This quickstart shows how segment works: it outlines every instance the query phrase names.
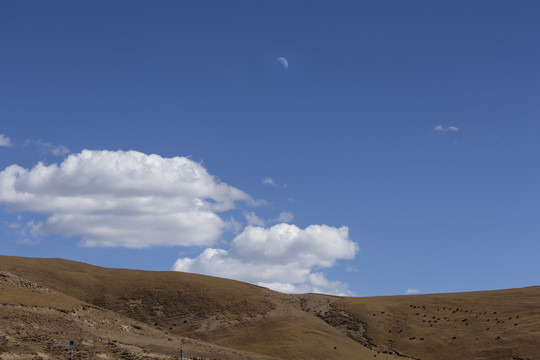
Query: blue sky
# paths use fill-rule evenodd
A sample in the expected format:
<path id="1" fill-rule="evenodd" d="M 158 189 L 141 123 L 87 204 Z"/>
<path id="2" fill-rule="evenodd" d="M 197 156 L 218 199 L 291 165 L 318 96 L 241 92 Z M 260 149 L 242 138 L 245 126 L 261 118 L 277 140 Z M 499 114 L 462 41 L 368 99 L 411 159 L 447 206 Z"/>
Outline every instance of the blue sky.
<path id="1" fill-rule="evenodd" d="M 483 290 L 538 285 L 540 242 L 540 45 L 538 41 L 540 5 L 533 1 L 466 1 L 446 2 L 414 1 L 330 2 L 242 1 L 92 1 L 3 1 L 0 10 L 0 253 L 7 255 L 68 258 L 101 266 L 156 270 L 184 270 L 240 279 L 291 292 L 318 291 L 362 296 Z M 288 59 L 288 69 L 277 59 Z"/>

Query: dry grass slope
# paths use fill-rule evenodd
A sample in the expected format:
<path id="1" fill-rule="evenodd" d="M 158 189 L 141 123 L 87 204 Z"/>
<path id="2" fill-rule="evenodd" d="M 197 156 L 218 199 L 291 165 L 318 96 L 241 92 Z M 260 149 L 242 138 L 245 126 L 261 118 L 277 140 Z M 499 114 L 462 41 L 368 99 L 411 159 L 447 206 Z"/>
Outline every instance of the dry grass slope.
<path id="1" fill-rule="evenodd" d="M 540 286 L 528 288 L 479 292 L 447 294 L 343 299 L 333 304 L 337 309 L 341 309 L 355 315 L 367 325 L 367 335 L 376 344 L 391 343 L 393 349 L 419 359 L 540 359 Z"/>
<path id="2" fill-rule="evenodd" d="M 69 349 L 54 344 L 64 344 L 73 336 L 79 345 L 79 358 L 128 359 L 173 359 L 181 346 L 194 358 L 219 359 L 407 359 L 540 359 L 540 287 L 473 293 L 362 298 L 345 298 L 314 294 L 286 295 L 241 282 L 185 273 L 107 269 L 61 259 L 35 259 L 0 256 L 0 309 L 3 321 L 0 325 L 0 359 L 57 359 Z"/>

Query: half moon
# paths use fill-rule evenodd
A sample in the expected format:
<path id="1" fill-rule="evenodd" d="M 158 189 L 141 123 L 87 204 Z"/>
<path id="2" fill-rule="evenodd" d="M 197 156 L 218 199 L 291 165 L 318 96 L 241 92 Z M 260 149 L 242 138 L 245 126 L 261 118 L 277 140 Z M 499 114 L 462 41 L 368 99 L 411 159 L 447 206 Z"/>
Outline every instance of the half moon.
<path id="1" fill-rule="evenodd" d="M 276 60 L 282 64 L 285 69 L 288 69 L 288 60 L 286 58 L 282 57 L 278 57 Z"/>

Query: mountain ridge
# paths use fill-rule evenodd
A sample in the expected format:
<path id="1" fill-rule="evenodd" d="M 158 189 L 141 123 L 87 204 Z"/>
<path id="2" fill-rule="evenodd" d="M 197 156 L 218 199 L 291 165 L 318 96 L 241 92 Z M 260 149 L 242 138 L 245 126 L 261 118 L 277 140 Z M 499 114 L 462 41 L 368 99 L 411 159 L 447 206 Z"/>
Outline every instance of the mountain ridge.
<path id="1" fill-rule="evenodd" d="M 173 358 L 181 346 L 202 358 L 348 359 L 461 359 L 465 358 L 490 359 L 537 359 L 540 348 L 540 287 L 458 293 L 353 298 L 318 294 L 289 295 L 238 281 L 187 273 L 104 268 L 67 260 L 0 256 L 0 303 L 4 317 L 10 320 L 0 327 L 0 339 L 6 339 L 0 358 L 8 358 L 6 354 L 17 354 L 14 343 L 6 341 L 35 340 L 48 334 L 48 342 L 56 343 L 68 336 L 61 328 L 71 328 L 82 344 L 122 344 L 124 355 L 104 346 L 102 358 Z M 29 358 L 47 359 L 47 351 L 37 345 Z M 81 353 L 82 358 L 92 358 L 92 352 Z M 57 320 L 47 322 L 51 317 Z"/>

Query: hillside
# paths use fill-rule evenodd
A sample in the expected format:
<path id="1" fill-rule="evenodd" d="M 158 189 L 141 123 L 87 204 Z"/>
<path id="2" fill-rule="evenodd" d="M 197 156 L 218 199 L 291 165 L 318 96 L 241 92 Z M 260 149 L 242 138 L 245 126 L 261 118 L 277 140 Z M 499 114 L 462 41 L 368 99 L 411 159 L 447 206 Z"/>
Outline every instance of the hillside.
<path id="1" fill-rule="evenodd" d="M 77 341 L 76 351 L 79 359 L 175 359 L 182 347 L 187 358 L 214 359 L 404 359 L 540 359 L 540 287 L 471 293 L 361 298 L 346 298 L 314 294 L 286 295 L 253 285 L 235 281 L 186 273 L 108 269 L 60 259 L 36 259 L 0 256 L 0 310 L 3 320 L 0 326 L 0 359 L 54 359 L 70 350 L 65 345 L 71 337 Z"/>

